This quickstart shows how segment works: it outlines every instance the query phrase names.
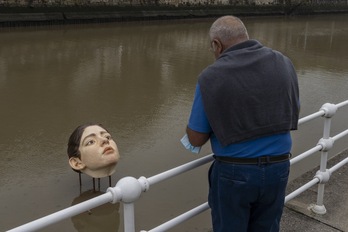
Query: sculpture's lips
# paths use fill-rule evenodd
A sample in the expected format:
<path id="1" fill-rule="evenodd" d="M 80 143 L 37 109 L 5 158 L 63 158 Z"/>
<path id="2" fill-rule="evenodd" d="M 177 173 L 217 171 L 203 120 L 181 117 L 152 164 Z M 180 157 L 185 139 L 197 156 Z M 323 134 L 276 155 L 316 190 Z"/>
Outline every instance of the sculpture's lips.
<path id="1" fill-rule="evenodd" d="M 106 147 L 103 152 L 103 154 L 108 154 L 113 152 L 115 150 L 111 147 Z"/>

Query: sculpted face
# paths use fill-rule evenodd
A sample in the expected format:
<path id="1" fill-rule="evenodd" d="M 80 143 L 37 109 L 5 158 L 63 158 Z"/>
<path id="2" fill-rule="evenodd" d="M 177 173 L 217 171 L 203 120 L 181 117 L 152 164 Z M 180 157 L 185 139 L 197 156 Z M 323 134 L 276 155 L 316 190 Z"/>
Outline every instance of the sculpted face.
<path id="1" fill-rule="evenodd" d="M 99 178 L 111 175 L 114 173 L 116 165 L 120 157 L 119 152 L 117 146 L 115 142 L 107 131 L 101 127 L 97 125 L 93 125 L 85 128 L 81 138 L 79 146 L 80 158 L 76 157 L 71 157 L 69 160 L 69 164 L 73 169 L 78 170 L 95 178 Z"/>

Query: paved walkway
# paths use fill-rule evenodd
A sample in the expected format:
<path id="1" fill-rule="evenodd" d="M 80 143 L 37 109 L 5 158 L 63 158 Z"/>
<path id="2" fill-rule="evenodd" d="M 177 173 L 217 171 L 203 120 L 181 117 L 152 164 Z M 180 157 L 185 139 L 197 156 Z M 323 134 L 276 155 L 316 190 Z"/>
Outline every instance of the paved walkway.
<path id="1" fill-rule="evenodd" d="M 324 203 L 327 213 L 323 215 L 318 215 L 309 210 L 310 206 L 316 203 L 317 197 L 318 186 L 316 185 L 288 202 L 285 207 L 281 223 L 281 232 L 348 232 L 348 163 L 346 165 L 334 172 L 331 176 L 329 181 L 325 186 Z M 289 193 L 293 191 L 313 179 L 316 172 L 319 168 L 318 168 L 309 172 L 289 183 L 288 188 Z M 327 168 L 330 168 L 348 156 L 348 152 L 347 151 L 340 154 L 328 162 Z"/>

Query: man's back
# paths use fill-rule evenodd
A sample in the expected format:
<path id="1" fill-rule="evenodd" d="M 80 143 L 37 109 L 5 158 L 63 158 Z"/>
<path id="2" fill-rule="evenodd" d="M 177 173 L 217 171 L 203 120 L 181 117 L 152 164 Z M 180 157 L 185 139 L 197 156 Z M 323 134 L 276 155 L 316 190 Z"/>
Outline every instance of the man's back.
<path id="1" fill-rule="evenodd" d="M 299 93 L 296 73 L 291 61 L 280 53 L 263 46 L 258 42 L 254 40 L 250 40 L 245 42 L 238 44 L 226 50 L 213 64 L 203 71 L 199 78 L 199 83 L 205 111 L 212 129 L 218 138 L 222 145 L 226 145 L 264 136 L 280 133 L 284 133 L 297 128 L 298 115 L 298 97 Z"/>

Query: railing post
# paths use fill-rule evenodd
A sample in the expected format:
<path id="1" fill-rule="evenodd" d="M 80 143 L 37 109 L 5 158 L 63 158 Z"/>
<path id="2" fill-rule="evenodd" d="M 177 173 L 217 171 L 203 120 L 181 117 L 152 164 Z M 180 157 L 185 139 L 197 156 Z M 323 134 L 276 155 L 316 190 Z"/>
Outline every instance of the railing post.
<path id="1" fill-rule="evenodd" d="M 330 174 L 327 169 L 328 151 L 333 147 L 333 141 L 330 137 L 331 123 L 332 118 L 336 112 L 338 107 L 333 104 L 327 103 L 322 106 L 320 110 L 325 111 L 324 117 L 325 117 L 323 133 L 323 138 L 318 142 L 322 147 L 321 152 L 320 169 L 317 173 L 316 177 L 320 179 L 318 186 L 317 203 L 310 208 L 314 213 L 323 215 L 327 212 L 323 202 L 324 195 L 325 183 L 329 180 Z"/>
<path id="2" fill-rule="evenodd" d="M 127 232 L 135 232 L 135 220 L 134 203 L 125 203 L 123 204 L 124 208 L 124 231 Z"/>
<path id="3" fill-rule="evenodd" d="M 144 177 L 140 177 L 138 180 L 133 177 L 125 177 L 117 182 L 116 186 L 112 188 L 110 187 L 106 190 L 113 195 L 113 203 L 120 201 L 123 203 L 124 209 L 124 232 L 135 232 L 135 221 L 134 202 L 140 197 L 141 193 L 146 191 L 150 188 L 147 179 Z"/>

